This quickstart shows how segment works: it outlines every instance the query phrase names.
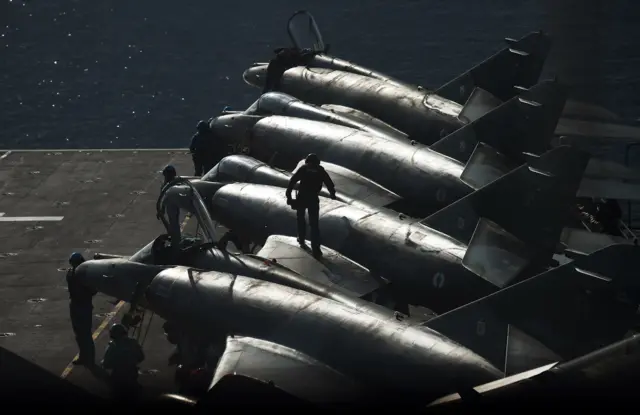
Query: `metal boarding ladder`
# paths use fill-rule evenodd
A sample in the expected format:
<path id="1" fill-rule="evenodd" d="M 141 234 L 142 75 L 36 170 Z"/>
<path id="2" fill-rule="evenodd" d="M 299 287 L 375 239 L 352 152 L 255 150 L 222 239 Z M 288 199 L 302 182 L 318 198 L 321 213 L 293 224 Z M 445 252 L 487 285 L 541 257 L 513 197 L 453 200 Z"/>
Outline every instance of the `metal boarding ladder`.
<path id="1" fill-rule="evenodd" d="M 633 241 L 637 241 L 638 237 L 634 229 L 639 229 L 634 226 L 632 211 L 635 205 L 634 201 L 628 200 L 627 203 L 627 220 L 626 222 L 620 219 L 617 224 L 621 234 L 625 239 Z M 627 145 L 625 149 L 625 166 L 629 167 L 630 157 L 630 153 L 633 148 L 640 146 L 640 142 L 634 142 Z M 589 232 L 594 232 L 588 225 L 585 221 L 581 221 L 583 225 Z"/>
<path id="2" fill-rule="evenodd" d="M 638 238 L 634 231 L 622 220 L 620 219 L 617 224 L 621 234 L 625 239 L 632 241 L 636 240 Z M 585 229 L 590 232 L 594 232 L 588 224 L 584 220 L 580 220 Z"/>
<path id="3" fill-rule="evenodd" d="M 618 225 L 620 230 L 620 231 L 623 236 L 624 237 L 629 240 L 637 240 L 637 236 L 634 232 L 624 221 L 620 220 L 619 221 Z"/>

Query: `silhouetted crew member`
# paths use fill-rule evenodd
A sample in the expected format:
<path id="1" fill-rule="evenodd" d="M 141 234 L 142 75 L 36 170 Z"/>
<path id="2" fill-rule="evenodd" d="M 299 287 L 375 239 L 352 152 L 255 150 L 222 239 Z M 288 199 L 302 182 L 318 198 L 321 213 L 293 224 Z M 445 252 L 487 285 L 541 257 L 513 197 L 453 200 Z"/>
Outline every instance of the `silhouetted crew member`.
<path id="1" fill-rule="evenodd" d="M 274 51 L 276 55 L 269 63 L 267 70 L 263 93 L 265 93 L 279 88 L 281 78 L 285 71 L 293 67 L 305 64 L 305 56 L 296 48 L 279 48 Z"/>
<path id="2" fill-rule="evenodd" d="M 226 145 L 219 141 L 207 122 L 200 120 L 197 125 L 197 132 L 192 138 L 190 149 L 194 166 L 194 176 L 201 176 L 206 173 L 212 168 L 225 156 Z"/>
<path id="3" fill-rule="evenodd" d="M 163 170 L 162 172 L 164 179 L 161 189 L 164 188 L 165 185 L 173 180 L 177 177 L 177 172 L 173 165 L 167 165 Z"/>
<path id="4" fill-rule="evenodd" d="M 145 358 L 142 348 L 135 339 L 128 337 L 127 330 L 123 324 L 114 324 L 110 330 L 111 341 L 107 347 L 102 364 L 103 368 L 110 371 L 110 381 L 113 393 L 119 397 L 130 396 L 136 392 L 139 386 L 137 382 L 138 376 L 138 366 Z"/>
<path id="5" fill-rule="evenodd" d="M 69 259 L 69 262 L 72 268 L 67 271 L 66 280 L 68 286 L 70 315 L 71 323 L 79 350 L 79 358 L 72 363 L 79 365 L 91 366 L 95 364 L 95 347 L 92 336 L 92 310 L 93 312 L 92 298 L 97 292 L 88 288 L 80 281 L 76 278 L 75 269 L 86 260 L 82 256 L 79 252 L 73 252 Z"/>
<path id="6" fill-rule="evenodd" d="M 616 200 L 609 199 L 598 201 L 596 208 L 596 212 L 595 216 L 597 221 L 601 223 L 603 232 L 615 236 L 622 236 L 620 228 L 620 221 L 622 217 L 622 211 Z"/>
<path id="7" fill-rule="evenodd" d="M 319 217 L 319 198 L 318 196 L 323 184 L 325 184 L 330 193 L 332 199 L 335 199 L 335 186 L 328 174 L 320 164 L 320 160 L 316 154 L 309 154 L 304 163 L 293 175 L 290 180 L 286 191 L 287 203 L 296 209 L 297 213 L 297 219 L 298 241 L 301 246 L 305 246 L 306 225 L 305 220 L 305 211 L 308 211 L 312 249 L 314 256 L 321 256 L 320 244 Z M 300 181 L 297 197 L 295 201 L 291 198 L 291 193 L 294 187 Z"/>

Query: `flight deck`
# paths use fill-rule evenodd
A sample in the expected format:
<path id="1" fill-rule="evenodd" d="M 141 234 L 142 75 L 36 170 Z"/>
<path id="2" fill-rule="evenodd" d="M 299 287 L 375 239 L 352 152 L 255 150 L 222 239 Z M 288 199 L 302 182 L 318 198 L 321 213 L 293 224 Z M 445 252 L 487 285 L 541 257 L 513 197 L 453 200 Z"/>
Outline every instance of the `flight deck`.
<path id="1" fill-rule="evenodd" d="M 1 358 L 0 371 L 4 386 L 17 377 L 17 369 L 24 384 L 37 389 L 43 375 L 34 370 L 32 379 L 24 379 L 32 372 L 16 367 L 26 367 L 28 362 L 97 396 L 107 397 L 108 389 L 101 373 L 72 365 L 77 349 L 69 318 L 68 295 L 65 279 L 69 255 L 75 251 L 82 253 L 86 259 L 92 259 L 95 252 L 130 256 L 166 230 L 156 217 L 155 208 L 162 181 L 161 169 L 168 164 L 174 165 L 179 175 L 189 175 L 193 172 L 191 160 L 187 150 L 177 149 L 155 150 L 17 150 L 0 152 L 0 336 Z M 173 391 L 173 376 L 175 368 L 166 362 L 173 348 L 164 337 L 161 318 L 146 313 L 139 335 L 147 359 L 141 364 L 140 382 L 144 397 Z M 97 360 L 101 359 L 108 341 L 108 328 L 118 321 L 129 306 L 98 293 L 94 300 L 93 326 Z M 18 364 L 14 354 L 27 361 Z M 184 220 L 187 234 L 191 224 Z"/>

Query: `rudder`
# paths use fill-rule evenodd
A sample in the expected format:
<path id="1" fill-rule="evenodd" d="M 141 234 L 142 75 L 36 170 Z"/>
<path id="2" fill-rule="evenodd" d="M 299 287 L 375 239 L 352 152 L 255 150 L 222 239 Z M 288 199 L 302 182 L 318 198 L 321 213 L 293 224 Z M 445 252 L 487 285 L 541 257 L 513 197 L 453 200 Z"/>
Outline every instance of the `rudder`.
<path id="1" fill-rule="evenodd" d="M 499 153 L 504 162 L 514 168 L 526 161 L 522 153 L 541 154 L 550 149 L 550 143 L 567 98 L 568 88 L 554 80 L 544 80 L 529 89 L 518 88 L 521 94 L 513 98 L 476 120 L 452 133 L 430 146 L 431 149 L 465 163 L 469 162 L 477 143 L 483 143 L 491 147 Z"/>
<path id="2" fill-rule="evenodd" d="M 489 92 L 504 102 L 514 96 L 513 87 L 519 85 L 527 88 L 535 84 L 538 80 L 550 49 L 551 42 L 549 37 L 541 32 L 533 32 L 519 40 L 505 39 L 510 45 L 439 88 L 434 92 L 443 97 L 461 103 L 466 102 L 475 87 L 479 87 Z"/>
<path id="3" fill-rule="evenodd" d="M 423 220 L 422 224 L 440 231 L 469 244 L 462 264 L 468 269 L 500 288 L 512 283 L 516 280 L 534 275 L 549 264 L 553 254 L 557 251 L 561 233 L 569 217 L 581 179 L 589 158 L 588 154 L 577 149 L 561 146 L 538 157 L 532 157 L 531 161 L 488 185 L 470 194 Z"/>
<path id="4" fill-rule="evenodd" d="M 563 360 L 577 357 L 591 352 L 621 339 L 634 324 L 638 300 L 638 283 L 634 263 L 639 261 L 640 248 L 623 244 L 613 245 L 490 295 L 430 320 L 425 325 L 450 337 L 486 358 L 510 375 L 515 370 L 527 370 L 558 358 Z M 508 344 L 515 340 L 515 331 L 525 333 L 516 337 L 519 344 L 537 352 L 520 353 Z M 538 342 L 548 349 L 548 354 L 540 359 L 542 353 L 536 356 L 541 349 Z"/>

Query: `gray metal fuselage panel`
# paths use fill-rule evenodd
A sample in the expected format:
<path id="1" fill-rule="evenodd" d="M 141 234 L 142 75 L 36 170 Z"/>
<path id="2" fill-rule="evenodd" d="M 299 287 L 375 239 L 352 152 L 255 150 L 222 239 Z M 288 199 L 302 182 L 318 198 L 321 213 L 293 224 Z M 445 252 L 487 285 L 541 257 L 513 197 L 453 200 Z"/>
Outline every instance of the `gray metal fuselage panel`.
<path id="1" fill-rule="evenodd" d="M 313 56 L 312 60 L 307 66 L 330 69 L 334 69 L 370 77 L 399 87 L 418 90 L 418 86 L 409 84 L 381 73 L 341 58 L 323 54 L 318 54 Z"/>
<path id="2" fill-rule="evenodd" d="M 429 95 L 429 107 L 425 103 L 425 92 L 400 87 L 369 77 L 341 71 L 319 68 L 296 67 L 288 70 L 283 74 L 279 90 L 303 100 L 317 105 L 328 104 L 336 104 L 356 108 L 384 121 L 409 135 L 411 139 L 429 145 L 455 130 L 466 124 L 452 114 L 449 101 L 432 94 Z"/>
<path id="3" fill-rule="evenodd" d="M 345 117 L 374 128 L 378 131 L 381 131 L 389 135 L 403 139 L 408 140 L 407 134 L 401 131 L 385 122 L 362 111 L 349 107 L 333 104 L 324 104 L 320 107 L 337 114 L 340 114 Z"/>
<path id="4" fill-rule="evenodd" d="M 309 104 L 282 92 L 269 92 L 262 95 L 245 113 L 259 115 L 277 115 L 300 118 L 309 120 L 326 122 L 356 129 L 391 140 L 409 144 L 408 138 L 400 132 L 396 133 L 389 128 L 386 129 L 378 128 L 373 124 L 364 122 L 360 120 L 337 113 L 321 107 Z"/>
<path id="5" fill-rule="evenodd" d="M 354 308 L 364 310 L 373 315 L 388 315 L 388 311 L 381 306 L 357 298 L 348 290 L 343 288 L 339 285 L 324 281 L 320 282 L 306 274 L 297 273 L 279 263 L 273 263 L 264 258 L 245 255 L 236 255 L 214 248 L 210 248 L 192 256 L 189 264 L 184 264 L 200 269 L 236 274 L 271 282 L 310 292 L 316 295 L 328 298 Z M 366 276 L 362 276 L 363 283 L 367 283 Z M 380 314 L 380 310 L 384 310 L 384 314 Z"/>
<path id="6" fill-rule="evenodd" d="M 310 152 L 316 153 L 322 160 L 342 166 L 366 177 L 431 212 L 447 205 L 471 192 L 471 188 L 459 179 L 465 167 L 458 161 L 435 152 L 424 146 L 400 143 L 373 136 L 351 128 L 338 126 L 326 123 L 288 117 L 275 116 L 262 119 L 253 128 L 250 148 L 251 154 L 262 159 L 269 158 L 276 152 L 276 165 L 291 170 Z"/>
<path id="7" fill-rule="evenodd" d="M 470 299 L 476 299 L 498 289 L 461 266 L 461 262 L 467 246 L 446 235 L 417 223 L 412 223 L 388 212 L 362 206 L 357 207 L 321 197 L 320 208 L 320 227 L 322 244 L 337 251 L 369 269 L 373 273 L 384 277 L 411 292 L 413 303 L 426 306 L 439 312 L 462 304 Z M 235 183 L 224 186 L 212 198 L 211 212 L 213 217 L 231 229 L 238 229 L 262 242 L 271 234 L 297 236 L 296 213 L 286 204 L 285 189 L 244 183 Z"/>
<path id="8" fill-rule="evenodd" d="M 250 278 L 215 272 L 200 272 L 178 267 L 162 271 L 153 281 L 146 293 L 151 308 L 164 318 L 170 316 L 211 327 L 225 326 L 230 334 L 255 337 L 299 351 L 360 382 L 378 386 L 400 385 L 410 395 L 426 395 L 424 399 L 437 397 L 453 391 L 461 384 L 468 387 L 501 377 L 502 373 L 484 359 L 433 330 L 399 321 L 385 320 L 300 290 Z"/>

